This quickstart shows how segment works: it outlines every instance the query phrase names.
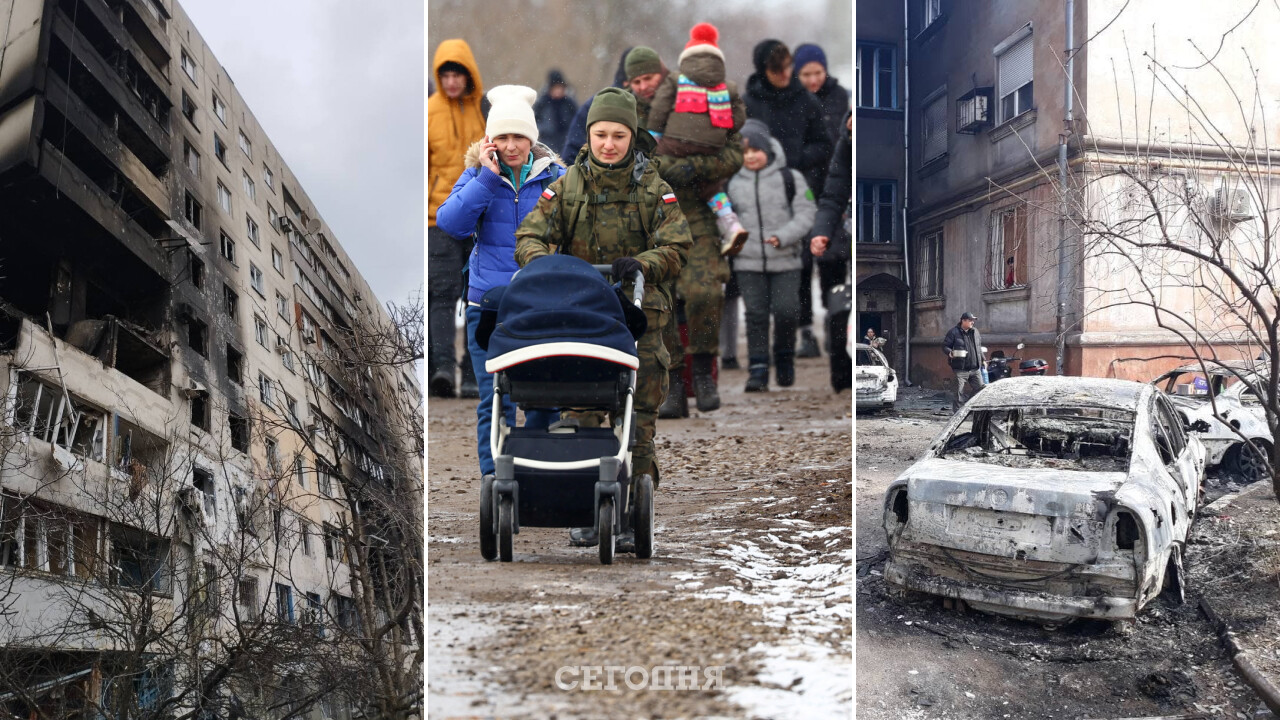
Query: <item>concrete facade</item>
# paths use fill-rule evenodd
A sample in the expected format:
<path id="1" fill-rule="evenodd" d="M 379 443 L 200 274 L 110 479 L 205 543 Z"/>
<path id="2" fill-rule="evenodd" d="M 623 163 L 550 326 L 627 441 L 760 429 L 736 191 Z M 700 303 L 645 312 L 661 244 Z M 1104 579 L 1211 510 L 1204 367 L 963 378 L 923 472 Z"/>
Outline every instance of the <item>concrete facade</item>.
<path id="1" fill-rule="evenodd" d="M 180 688 L 205 666 L 182 653 L 220 636 L 270 624 L 293 641 L 342 635 L 362 608 L 350 573 L 356 524 L 374 522 L 356 488 L 420 487 L 421 392 L 411 370 L 355 356 L 359 340 L 391 321 L 182 9 L 173 0 L 122 0 L 106 3 L 0 0 L 0 16 L 10 17 L 0 41 L 0 213 L 5 243 L 0 253 L 0 381 L 6 398 L 1 449 L 0 594 L 13 611 L 0 626 L 0 668 L 21 664 L 37 650 L 54 660 L 20 678 L 0 672 L 0 699 L 16 681 L 52 697 L 143 703 L 143 685 L 130 700 L 112 678 L 149 673 L 157 688 Z M 174 618 L 167 637 L 132 655 L 104 629 L 127 620 L 144 596 L 150 615 Z M 399 499 L 421 523 L 421 497 L 412 493 Z M 316 716 L 342 717 L 343 706 L 315 705 Z"/>

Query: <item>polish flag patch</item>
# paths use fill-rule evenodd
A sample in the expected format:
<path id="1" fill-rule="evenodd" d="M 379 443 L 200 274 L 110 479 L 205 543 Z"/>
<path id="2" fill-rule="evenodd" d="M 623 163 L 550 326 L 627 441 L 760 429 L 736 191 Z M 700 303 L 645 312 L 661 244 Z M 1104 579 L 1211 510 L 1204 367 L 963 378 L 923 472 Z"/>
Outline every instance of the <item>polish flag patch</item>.
<path id="1" fill-rule="evenodd" d="M 677 202 L 676 196 L 672 193 L 668 193 L 661 196 L 661 198 L 665 204 L 669 204 Z"/>
<path id="2" fill-rule="evenodd" d="M 555 192 L 548 187 L 541 195 L 542 198 L 547 199 L 551 199 L 555 196 Z"/>

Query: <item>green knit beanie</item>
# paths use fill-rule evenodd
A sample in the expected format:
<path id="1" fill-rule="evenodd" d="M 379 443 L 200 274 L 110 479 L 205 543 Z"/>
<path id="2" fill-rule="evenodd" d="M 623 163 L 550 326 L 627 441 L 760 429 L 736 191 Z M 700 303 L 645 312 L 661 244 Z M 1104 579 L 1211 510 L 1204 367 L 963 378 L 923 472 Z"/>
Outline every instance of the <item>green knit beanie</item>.
<path id="1" fill-rule="evenodd" d="M 626 76 L 628 81 L 645 74 L 662 72 L 662 64 L 657 52 L 651 48 L 644 46 L 637 46 L 628 53 L 624 64 Z"/>
<path id="2" fill-rule="evenodd" d="M 588 130 L 595 123 L 601 121 L 611 121 L 620 123 L 629 128 L 634 139 L 637 131 L 638 120 L 635 97 L 628 91 L 617 88 L 609 87 L 600 91 L 595 95 L 588 113 L 586 122 Z"/>

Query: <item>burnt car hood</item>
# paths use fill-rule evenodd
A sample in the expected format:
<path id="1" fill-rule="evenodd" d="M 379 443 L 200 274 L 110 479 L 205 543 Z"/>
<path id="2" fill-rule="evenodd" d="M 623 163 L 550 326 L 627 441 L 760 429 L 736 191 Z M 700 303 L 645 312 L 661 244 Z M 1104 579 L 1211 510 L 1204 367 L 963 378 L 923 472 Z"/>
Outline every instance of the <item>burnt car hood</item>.
<path id="1" fill-rule="evenodd" d="M 1098 552 L 1095 540 L 1105 523 L 1111 502 L 1126 481 L 1126 473 L 1077 471 L 1043 468 L 1012 468 L 965 461 L 932 458 L 921 461 L 912 467 L 907 478 L 910 515 L 901 539 L 913 542 L 1012 558 L 1079 563 L 1092 561 Z"/>

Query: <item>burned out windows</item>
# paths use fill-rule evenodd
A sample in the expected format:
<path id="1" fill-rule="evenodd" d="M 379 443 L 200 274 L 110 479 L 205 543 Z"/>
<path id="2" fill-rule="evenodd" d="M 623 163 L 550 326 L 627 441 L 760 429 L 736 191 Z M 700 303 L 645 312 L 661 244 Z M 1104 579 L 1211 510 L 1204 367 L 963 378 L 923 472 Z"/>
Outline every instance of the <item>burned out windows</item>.
<path id="1" fill-rule="evenodd" d="M 1028 237 L 1027 205 L 1020 204 L 998 210 L 992 213 L 987 258 L 987 268 L 986 289 L 993 291 L 1025 286 L 1027 278 L 1026 273 Z"/>
<path id="2" fill-rule="evenodd" d="M 220 253 L 224 259 L 234 265 L 236 261 L 236 252 L 235 243 L 225 232 L 220 230 Z"/>
<path id="3" fill-rule="evenodd" d="M 191 396 L 189 401 L 190 405 L 190 417 L 192 426 L 197 427 L 208 432 L 210 429 L 210 410 L 209 393 L 206 391 L 195 391 Z"/>
<path id="4" fill-rule="evenodd" d="M 190 279 L 194 287 L 202 289 L 204 285 L 205 265 L 203 261 L 191 254 L 189 261 L 189 269 Z"/>
<path id="5" fill-rule="evenodd" d="M 326 558 L 334 560 L 340 559 L 345 560 L 342 545 L 341 534 L 339 530 L 335 527 L 326 523 L 323 528 L 325 551 Z"/>
<path id="6" fill-rule="evenodd" d="M 204 511 L 207 516 L 216 517 L 216 490 L 214 484 L 214 477 L 211 472 L 202 468 L 193 468 L 193 487 L 200 493 Z"/>
<path id="7" fill-rule="evenodd" d="M 105 463 L 107 417 L 106 413 L 78 400 L 74 400 L 59 387 L 41 380 L 30 373 L 17 373 L 18 388 L 15 402 L 14 423 L 16 429 L 34 438 L 55 444 L 79 456 Z"/>
<path id="8" fill-rule="evenodd" d="M 247 418 L 233 414 L 228 414 L 228 429 L 232 448 L 243 452 L 247 452 L 249 447 L 249 422 Z"/>
<path id="9" fill-rule="evenodd" d="M 229 379 L 238 384 L 242 384 L 243 380 L 243 355 L 232 346 L 227 345 L 226 349 L 227 367 L 227 374 Z"/>
<path id="10" fill-rule="evenodd" d="M 321 597 L 318 593 L 310 592 L 305 593 L 306 603 L 305 614 L 303 618 L 304 623 L 315 627 L 316 636 L 321 638 L 325 637 L 324 618 L 324 605 Z"/>
<path id="11" fill-rule="evenodd" d="M 50 503 L 6 494 L 0 497 L 0 567 L 22 568 L 87 579 L 93 576 L 100 566 L 99 520 Z"/>
<path id="12" fill-rule="evenodd" d="M 220 137 L 215 132 L 214 137 L 214 147 L 215 157 L 225 166 L 227 166 L 226 151 L 227 147 Z"/>
<path id="13" fill-rule="evenodd" d="M 195 318 L 187 318 L 187 325 L 188 331 L 187 342 L 188 346 L 195 352 L 202 356 L 207 356 L 208 328 L 206 323 Z"/>
<path id="14" fill-rule="evenodd" d="M 357 632 L 359 628 L 359 614 L 357 606 L 353 599 L 334 592 L 333 596 L 335 607 L 335 615 L 338 625 L 347 632 Z"/>
<path id="15" fill-rule="evenodd" d="M 183 115 L 192 126 L 198 130 L 198 126 L 196 122 L 196 118 L 197 106 L 184 89 L 181 94 L 181 111 Z"/>
<path id="16" fill-rule="evenodd" d="M 185 165 L 194 176 L 199 177 L 200 173 L 200 155 L 190 141 L 185 138 L 183 140 L 183 156 Z"/>
<path id="17" fill-rule="evenodd" d="M 254 324 L 255 340 L 264 348 L 268 347 L 268 327 L 265 321 L 260 317 L 255 314 L 254 319 Z"/>
<path id="18" fill-rule="evenodd" d="M 202 228 L 202 215 L 203 209 L 200 203 L 190 191 L 184 191 L 184 218 L 194 227 L 198 230 Z"/>
<path id="19" fill-rule="evenodd" d="M 228 286 L 224 284 L 223 289 L 223 309 L 225 314 L 234 321 L 238 318 L 238 294 Z"/>
<path id="20" fill-rule="evenodd" d="M 195 613 L 204 618 L 212 618 L 217 617 L 220 610 L 221 600 L 220 584 L 216 564 L 208 561 L 202 561 L 199 565 L 199 570 L 192 579 L 192 605 Z"/>
<path id="21" fill-rule="evenodd" d="M 170 542 L 164 538 L 138 530 L 115 525 L 111 532 L 112 579 L 114 584 L 147 592 L 167 594 L 171 591 L 170 563 Z"/>
<path id="22" fill-rule="evenodd" d="M 277 620 L 282 623 L 295 624 L 295 613 L 292 588 L 288 585 L 276 583 L 276 610 Z"/>

